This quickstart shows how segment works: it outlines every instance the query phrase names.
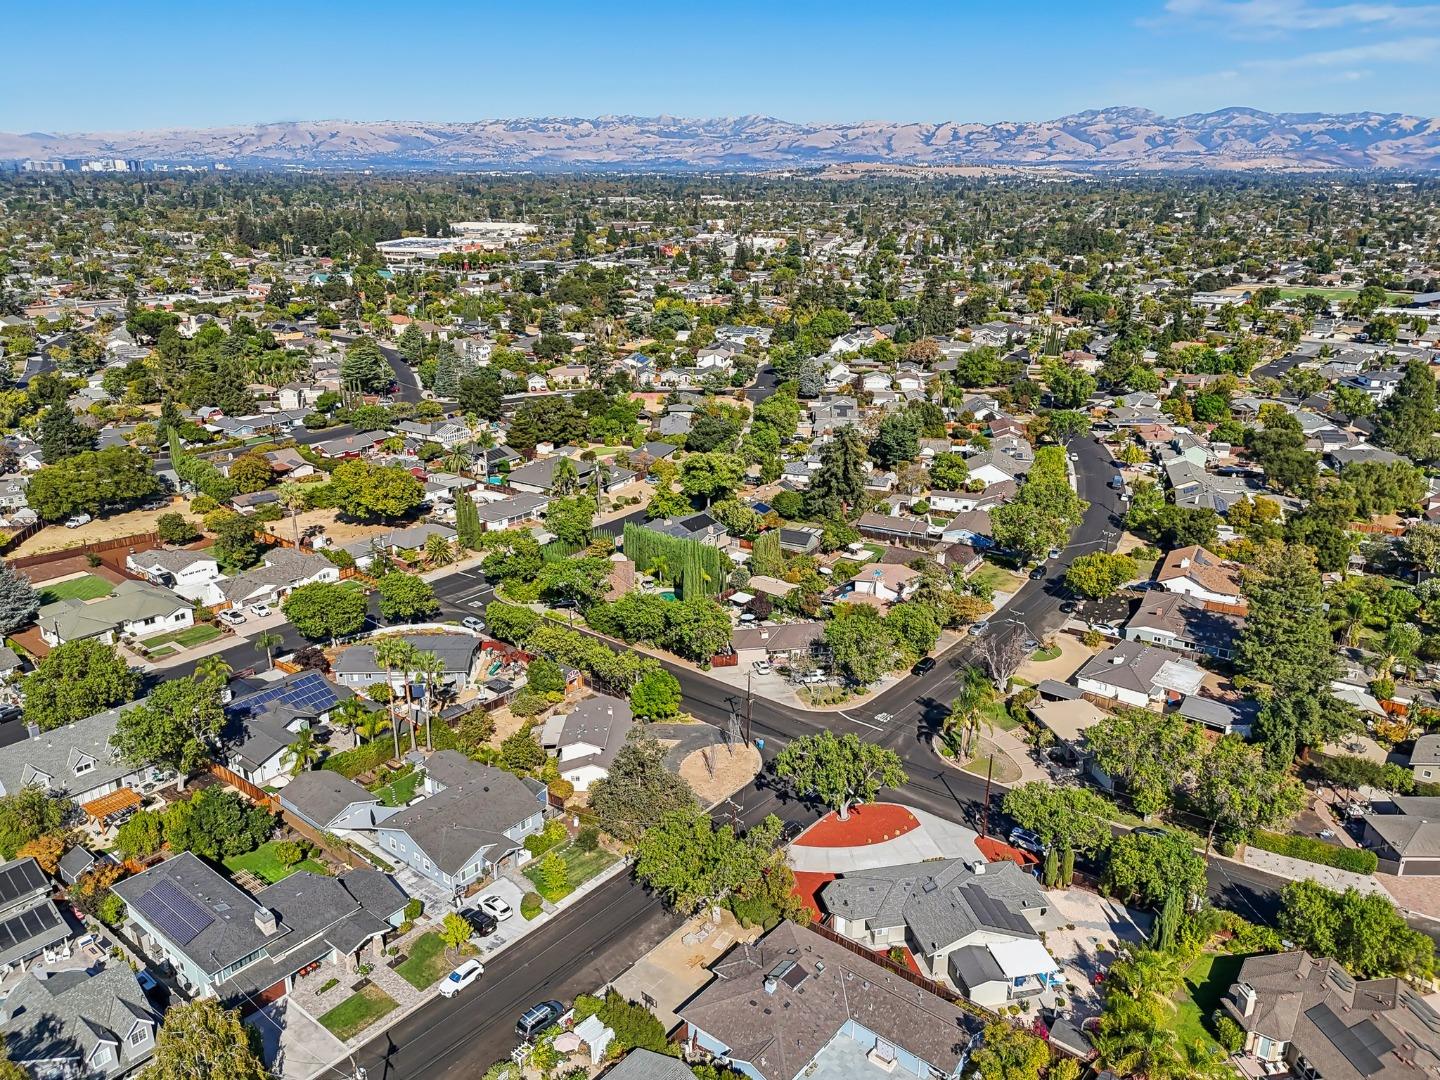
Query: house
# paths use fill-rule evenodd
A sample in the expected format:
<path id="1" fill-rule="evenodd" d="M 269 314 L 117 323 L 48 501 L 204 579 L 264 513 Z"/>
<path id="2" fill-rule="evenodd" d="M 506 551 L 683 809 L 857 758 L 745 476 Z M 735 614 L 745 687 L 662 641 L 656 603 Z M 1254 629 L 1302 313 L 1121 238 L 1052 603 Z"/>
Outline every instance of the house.
<path id="1" fill-rule="evenodd" d="M 432 754 L 426 761 L 422 788 L 423 798 L 380 821 L 376 829 L 377 844 L 387 858 L 394 857 L 458 897 L 470 885 L 503 870 L 522 848 L 524 838 L 543 829 L 547 792 L 544 784 L 472 761 L 456 751 L 446 750 Z"/>
<path id="2" fill-rule="evenodd" d="M 862 535 L 889 541 L 912 542 L 924 541 L 928 538 L 930 526 L 928 522 L 922 519 L 901 515 L 888 515 L 870 511 L 861 515 L 855 524 Z"/>
<path id="3" fill-rule="evenodd" d="M 41 607 L 36 619 L 42 639 L 53 647 L 75 640 L 96 639 L 111 644 L 121 637 L 145 637 L 193 626 L 193 603 L 174 592 L 145 582 L 127 580 L 117 584 L 109 597 L 89 602 L 77 599 L 62 600 Z"/>
<path id="4" fill-rule="evenodd" d="M 1415 781 L 1423 783 L 1440 783 L 1440 734 L 1425 734 L 1416 739 L 1408 763 Z"/>
<path id="5" fill-rule="evenodd" d="M 1364 817 L 1363 845 L 1377 852 L 1380 860 L 1380 870 L 1402 876 L 1440 876 L 1440 797 L 1424 796 L 1392 796 L 1392 802 L 1398 812 L 1393 814 L 1369 814 Z"/>
<path id="6" fill-rule="evenodd" d="M 553 717 L 544 724 L 541 743 L 557 760 L 560 777 L 573 784 L 577 791 L 587 791 L 592 782 L 607 778 L 609 766 L 634 726 L 633 712 L 625 700 L 599 694 L 581 701 L 568 715 Z"/>
<path id="7" fill-rule="evenodd" d="M 419 652 L 427 652 L 436 656 L 442 663 L 441 682 L 462 689 L 471 685 L 471 677 L 481 640 L 470 633 L 417 633 L 397 636 Z M 405 684 L 405 672 L 388 670 L 376 659 L 376 647 L 373 640 L 369 642 L 350 646 L 343 651 L 332 666 L 332 675 L 342 686 L 363 687 L 388 680 L 395 689 L 402 690 Z"/>
<path id="8" fill-rule="evenodd" d="M 1167 462 L 1164 467 L 1177 506 L 1188 509 L 1209 509 L 1225 515 L 1232 506 L 1248 497 L 1251 493 L 1245 482 L 1238 478 L 1210 473 L 1181 456 Z"/>
<path id="9" fill-rule="evenodd" d="M 533 494 L 549 495 L 555 481 L 555 471 L 562 461 L 567 462 L 573 468 L 577 487 L 588 490 L 592 485 L 592 475 L 597 468 L 601 470 L 600 485 L 605 492 L 610 493 L 635 479 L 634 472 L 608 463 L 559 456 L 555 456 L 528 463 L 511 470 L 508 477 L 508 484 L 517 491 Z"/>
<path id="10" fill-rule="evenodd" d="M 471 434 L 468 426 L 462 420 L 441 420 L 432 422 L 414 421 L 402 421 L 396 425 L 397 432 L 428 442 L 437 443 L 448 450 L 470 439 Z"/>
<path id="11" fill-rule="evenodd" d="M 302 670 L 271 681 L 250 692 L 239 692 L 225 707 L 227 722 L 223 740 L 227 766 L 244 779 L 258 786 L 277 786 L 289 780 L 293 765 L 288 752 L 301 730 L 320 726 L 328 720 L 330 711 L 344 698 L 351 696 L 347 689 L 335 686 L 314 670 Z"/>
<path id="12" fill-rule="evenodd" d="M 276 604 L 291 592 L 304 585 L 316 582 L 339 582 L 340 569 L 326 557 L 290 548 L 272 547 L 263 552 L 261 565 L 222 581 L 219 586 L 222 599 L 236 609 L 245 605 Z"/>
<path id="13" fill-rule="evenodd" d="M 1236 706 L 1216 698 L 1194 694 L 1185 696 L 1176 710 L 1177 715 L 1215 731 L 1223 735 L 1237 733 L 1248 737 L 1251 725 L 1245 721 L 1241 712 Z"/>
<path id="14" fill-rule="evenodd" d="M 38 969 L 21 978 L 11 989 L 2 1006 L 4 1021 L 0 1025 L 10 1059 L 35 1076 L 95 1080 L 119 1077 L 136 1069 L 151 1058 L 160 1022 L 129 966 L 120 963 L 95 970 L 73 969 L 50 972 Z"/>
<path id="15" fill-rule="evenodd" d="M 1075 674 L 1076 685 L 1083 691 L 1101 698 L 1141 708 L 1170 699 L 1177 700 L 1184 695 L 1197 693 L 1205 673 L 1190 661 L 1139 642 L 1123 640 L 1092 658 Z"/>
<path id="16" fill-rule="evenodd" d="M 282 789 L 279 797 L 281 811 L 296 818 L 309 827 L 321 832 L 354 829 L 369 829 L 375 826 L 375 809 L 381 805 L 381 800 L 356 782 L 330 770 L 316 769 L 301 772 Z"/>
<path id="17" fill-rule="evenodd" d="M 1239 1025 L 1244 1034 L 1240 1064 L 1245 1076 L 1283 1075 L 1330 1080 L 1420 1080 L 1440 1073 L 1440 1014 L 1401 978 L 1355 979 L 1334 959 L 1313 958 L 1303 950 L 1249 957 L 1241 965 L 1236 981 L 1221 1002 L 1221 1013 Z"/>
<path id="18" fill-rule="evenodd" d="M 372 430 L 315 443 L 312 448 L 316 453 L 329 458 L 357 458 L 363 453 L 373 449 L 390 437 L 390 432 L 382 430 Z"/>
<path id="19" fill-rule="evenodd" d="M 207 606 L 214 606 L 224 602 L 219 583 L 224 579 L 214 555 L 208 550 L 176 550 L 155 549 L 127 555 L 126 565 L 132 572 L 143 575 L 156 585 L 166 588 L 192 602 Z"/>
<path id="20" fill-rule="evenodd" d="M 858 1077 L 881 1071 L 918 1080 L 957 1076 L 971 1040 L 981 1027 L 981 1021 L 969 1012 L 811 930 L 784 921 L 753 944 L 738 944 L 711 967 L 714 979 L 676 1010 L 683 1024 L 679 1035 L 689 1050 L 710 1053 L 753 1080 L 796 1080 L 801 1076 Z"/>
<path id="21" fill-rule="evenodd" d="M 1035 878 L 1010 861 L 987 863 L 976 847 L 967 857 L 850 872 L 824 885 L 817 896 L 835 931 L 879 952 L 898 946 L 908 949 L 927 978 L 950 982 L 978 1003 L 992 1008 L 1043 989 L 1058 966 L 1045 950 L 1039 934 L 1063 925 Z M 1016 973 L 989 979 L 991 969 Z"/>
<path id="22" fill-rule="evenodd" d="M 33 857 L 22 857 L 0 864 L 0 965 L 18 965 L 71 937 L 71 929 L 51 898 L 52 884 Z"/>
<path id="23" fill-rule="evenodd" d="M 822 544 L 823 530 L 812 526 L 797 526 L 793 527 L 783 527 L 779 530 L 781 549 L 788 554 L 812 554 L 819 550 Z"/>
<path id="24" fill-rule="evenodd" d="M 1193 545 L 1173 550 L 1167 554 L 1156 574 L 1156 580 L 1165 590 L 1190 596 L 1199 600 L 1239 607 L 1245 603 L 1240 584 L 1238 568 L 1201 546 Z"/>
<path id="25" fill-rule="evenodd" d="M 483 531 L 500 531 L 528 524 L 538 524 L 549 504 L 549 497 L 529 494 L 524 494 L 489 502 L 477 503 L 477 515 Z"/>
<path id="26" fill-rule="evenodd" d="M 394 557 L 405 551 L 424 552 L 431 537 L 439 535 L 453 551 L 458 546 L 458 533 L 453 527 L 429 522 L 422 522 L 417 524 L 393 530 L 388 533 L 344 545 L 342 549 L 350 554 L 359 569 L 367 569 L 381 553 Z"/>
<path id="27" fill-rule="evenodd" d="M 681 539 L 694 541 L 714 547 L 723 547 L 728 543 L 729 533 L 726 527 L 710 515 L 702 512 L 679 518 L 654 519 L 646 522 L 644 527 L 653 531 Z"/>
<path id="28" fill-rule="evenodd" d="M 812 621 L 800 621 L 771 626 L 739 626 L 732 632 L 732 646 L 741 667 L 763 660 L 787 661 L 795 657 L 811 655 L 824 640 L 823 624 Z"/>
<path id="29" fill-rule="evenodd" d="M 1244 618 L 1212 610 L 1202 601 L 1185 592 L 1169 592 L 1162 590 L 1150 590 L 1144 593 L 1137 609 L 1123 627 L 1122 636 L 1127 640 L 1138 641 L 1181 652 L 1194 653 L 1227 659 L 1232 656 L 1236 641 L 1244 625 Z"/>
<path id="30" fill-rule="evenodd" d="M 367 946 L 378 964 L 384 935 L 394 927 L 409 898 L 388 876 L 372 870 L 352 870 L 332 878 L 301 870 L 251 896 L 191 852 L 182 853 L 112 886 L 124 902 L 128 930 L 150 957 L 170 963 L 181 986 L 195 996 L 218 997 L 228 1005 L 280 999 L 294 989 L 298 972 L 321 963 L 343 963 L 353 972 Z"/>
<path id="31" fill-rule="evenodd" d="M 28 738 L 7 748 L 11 751 L 0 755 L 0 795 L 12 795 L 31 784 L 74 801 L 83 810 L 103 810 L 119 795 L 127 805 L 138 806 L 141 800 L 134 790 L 152 776 L 151 768 L 133 766 L 123 761 L 110 743 L 121 713 L 140 704 L 136 702 L 97 714 L 68 725 L 42 732 L 37 728 L 30 729 Z"/>
<path id="32" fill-rule="evenodd" d="M 888 604 L 906 599 L 918 585 L 919 572 L 908 566 L 890 563 L 868 565 L 861 568 L 853 579 L 845 585 L 837 599 L 851 601 L 859 597 L 871 597 Z"/>

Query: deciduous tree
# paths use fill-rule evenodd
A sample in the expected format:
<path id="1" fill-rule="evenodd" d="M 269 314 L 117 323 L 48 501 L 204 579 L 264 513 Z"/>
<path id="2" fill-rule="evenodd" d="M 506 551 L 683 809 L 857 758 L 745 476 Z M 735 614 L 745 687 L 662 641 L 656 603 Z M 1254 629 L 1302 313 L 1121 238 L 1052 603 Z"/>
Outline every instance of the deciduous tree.
<path id="1" fill-rule="evenodd" d="M 898 756 L 892 751 L 849 734 L 837 739 L 829 730 L 795 739 L 776 757 L 774 767 L 777 776 L 787 781 L 799 795 L 810 795 L 837 811 L 840 819 L 847 819 L 852 805 L 873 802 L 881 787 L 901 787 L 909 780 Z"/>
<path id="2" fill-rule="evenodd" d="M 43 658 L 21 684 L 25 722 L 47 730 L 78 721 L 133 699 L 139 686 L 138 676 L 111 646 L 94 639 L 82 639 L 60 645 Z"/>

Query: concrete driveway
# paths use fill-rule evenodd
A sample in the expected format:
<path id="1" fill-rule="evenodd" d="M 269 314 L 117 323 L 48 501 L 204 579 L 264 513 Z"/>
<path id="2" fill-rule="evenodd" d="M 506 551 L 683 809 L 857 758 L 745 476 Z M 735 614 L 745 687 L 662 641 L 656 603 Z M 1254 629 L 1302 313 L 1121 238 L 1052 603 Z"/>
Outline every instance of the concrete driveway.
<path id="1" fill-rule="evenodd" d="M 1148 913 L 1134 912 L 1118 902 L 1085 890 L 1073 889 L 1048 891 L 1047 896 L 1066 925 L 1046 932 L 1045 939 L 1046 948 L 1061 967 L 1066 981 L 1074 986 L 1072 1006 L 1078 1020 L 1099 1014 L 1101 1002 L 1091 979 L 1096 972 L 1106 970 L 1114 960 L 1119 947 L 1144 941 L 1148 936 L 1152 918 Z"/>
<path id="2" fill-rule="evenodd" d="M 267 1006 L 244 1021 L 259 1033 L 262 1044 L 262 1056 L 268 1072 L 285 1080 L 303 1080 L 314 1075 L 344 1052 L 344 1044 L 288 998 Z"/>

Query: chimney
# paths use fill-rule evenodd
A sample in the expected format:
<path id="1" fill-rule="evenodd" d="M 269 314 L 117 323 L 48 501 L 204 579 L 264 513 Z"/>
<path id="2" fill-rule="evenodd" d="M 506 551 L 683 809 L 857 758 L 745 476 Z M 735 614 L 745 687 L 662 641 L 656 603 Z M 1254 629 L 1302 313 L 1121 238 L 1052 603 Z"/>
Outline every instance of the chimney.
<path id="1" fill-rule="evenodd" d="M 1252 1015 L 1257 1003 L 1257 996 L 1253 988 L 1247 984 L 1242 983 L 1236 987 L 1237 1004 L 1239 1005 L 1242 1016 L 1247 1017 Z"/>
<path id="2" fill-rule="evenodd" d="M 778 986 L 778 979 L 773 976 L 767 976 L 763 982 L 764 989 L 767 994 L 774 994 Z"/>
<path id="3" fill-rule="evenodd" d="M 1180 560 L 1179 565 L 1181 569 L 1185 569 L 1189 567 L 1191 563 L 1190 557 L 1185 557 Z"/>
<path id="4" fill-rule="evenodd" d="M 273 910 L 263 906 L 256 909 L 254 917 L 255 925 L 260 931 L 268 936 L 276 933 L 278 926 L 276 915 Z"/>

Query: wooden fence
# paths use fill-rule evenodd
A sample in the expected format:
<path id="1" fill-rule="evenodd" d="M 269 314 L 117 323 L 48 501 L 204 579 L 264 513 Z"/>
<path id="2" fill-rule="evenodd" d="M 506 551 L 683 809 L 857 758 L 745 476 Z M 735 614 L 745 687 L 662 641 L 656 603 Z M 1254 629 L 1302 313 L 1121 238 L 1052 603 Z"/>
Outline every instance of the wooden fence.
<path id="1" fill-rule="evenodd" d="M 276 812 L 279 807 L 278 798 L 220 764 L 212 762 L 208 765 L 209 774 L 239 791 L 252 801 L 272 812 Z"/>
<path id="2" fill-rule="evenodd" d="M 10 560 L 10 565 L 17 569 L 39 566 L 89 554 L 103 555 L 124 549 L 128 553 L 129 549 L 150 550 L 161 542 L 158 534 L 154 532 L 134 534 L 105 541 L 98 541 L 59 550 Z M 112 560 L 105 560 L 108 566 Z M 123 558 L 118 561 L 123 564 Z"/>

